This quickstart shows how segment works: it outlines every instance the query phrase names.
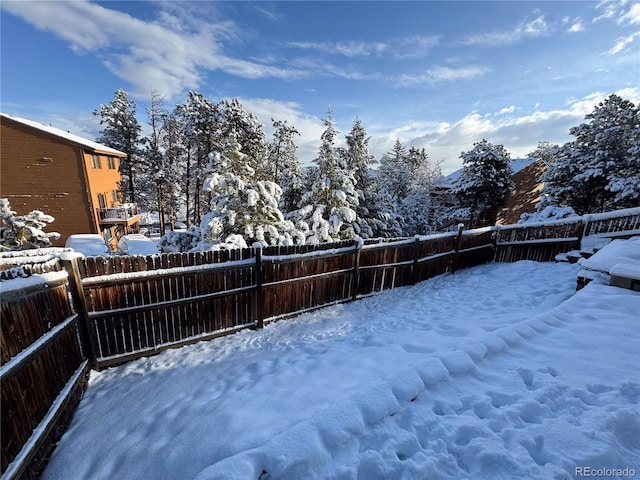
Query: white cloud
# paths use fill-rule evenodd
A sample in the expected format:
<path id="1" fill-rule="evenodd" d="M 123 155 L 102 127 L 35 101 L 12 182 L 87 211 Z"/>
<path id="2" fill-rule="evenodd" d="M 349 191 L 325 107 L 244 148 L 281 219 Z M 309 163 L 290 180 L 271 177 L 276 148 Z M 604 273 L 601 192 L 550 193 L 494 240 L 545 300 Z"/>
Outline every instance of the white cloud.
<path id="1" fill-rule="evenodd" d="M 391 57 L 400 59 L 425 57 L 430 51 L 434 47 L 439 43 L 439 36 L 425 36 L 413 35 L 400 38 L 393 38 L 386 41 L 368 42 L 360 41 L 338 42 L 288 42 L 287 45 L 294 48 L 318 51 L 323 53 L 340 55 L 349 58 L 357 58 L 387 55 Z"/>
<path id="2" fill-rule="evenodd" d="M 582 21 L 578 20 L 570 26 L 567 31 L 571 33 L 575 33 L 579 32 L 584 31 L 585 27 Z"/>
<path id="3" fill-rule="evenodd" d="M 472 35 L 465 37 L 462 41 L 462 45 L 475 45 L 496 46 L 516 44 L 526 38 L 544 36 L 548 34 L 548 25 L 542 15 L 529 22 L 522 22 L 512 29 L 506 31 L 494 32 Z"/>
<path id="4" fill-rule="evenodd" d="M 282 69 L 271 65 L 232 58 L 223 52 L 223 42 L 232 39 L 237 39 L 233 22 L 228 21 L 210 22 L 189 14 L 181 8 L 192 8 L 188 3 L 160 4 L 164 8 L 170 8 L 160 12 L 156 21 L 143 21 L 126 14 L 83 0 L 69 2 L 5 2 L 2 7 L 42 30 L 51 32 L 69 43 L 72 50 L 79 54 L 90 52 L 99 54 L 105 64 L 113 74 L 129 82 L 132 86 L 132 96 L 146 99 L 151 88 L 159 91 L 171 98 L 187 89 L 197 89 L 201 84 L 204 71 L 218 69 L 244 78 L 296 78 L 305 74 L 300 71 Z"/>
<path id="5" fill-rule="evenodd" d="M 622 16 L 622 20 L 631 24 L 640 24 L 640 3 L 633 3 L 631 7 L 627 13 Z"/>
<path id="6" fill-rule="evenodd" d="M 380 54 L 389 48 L 388 44 L 381 42 L 373 42 L 351 41 L 349 42 L 288 42 L 287 45 L 298 49 L 319 51 L 324 53 L 337 54 L 350 58 L 361 57 L 366 57 Z"/>
<path id="7" fill-rule="evenodd" d="M 503 115 L 510 113 L 513 113 L 516 109 L 516 107 L 514 106 L 509 106 L 511 107 L 506 107 L 501 109 L 498 113 L 498 114 Z"/>
<path id="8" fill-rule="evenodd" d="M 608 52 L 611 55 L 616 55 L 624 50 L 635 41 L 635 39 L 640 37 L 640 32 L 636 32 L 632 34 L 618 39 L 616 43 Z"/>
<path id="9" fill-rule="evenodd" d="M 635 24 L 640 23 L 640 4 L 636 2 L 630 2 L 627 0 L 603 0 L 595 8 L 604 12 L 593 19 L 593 22 L 597 22 L 603 20 L 612 20 L 621 25 L 624 24 Z M 626 7 L 630 5 L 628 9 Z"/>
<path id="10" fill-rule="evenodd" d="M 431 84 L 444 81 L 467 80 L 474 78 L 480 77 L 491 71 L 489 68 L 480 66 L 473 66 L 457 68 L 453 68 L 444 66 L 435 66 L 422 73 L 416 74 L 404 74 L 393 78 L 398 87 L 414 87 L 426 84 Z"/>

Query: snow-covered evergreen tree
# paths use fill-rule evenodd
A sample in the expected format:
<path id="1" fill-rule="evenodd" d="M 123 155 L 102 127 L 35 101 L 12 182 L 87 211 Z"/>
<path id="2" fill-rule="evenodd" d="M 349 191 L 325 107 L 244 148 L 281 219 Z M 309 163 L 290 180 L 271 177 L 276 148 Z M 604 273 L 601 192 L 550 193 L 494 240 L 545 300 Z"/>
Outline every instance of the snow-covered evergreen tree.
<path id="1" fill-rule="evenodd" d="M 401 142 L 397 139 L 392 150 L 382 156 L 379 169 L 376 178 L 380 190 L 389 195 L 394 206 L 398 210 L 401 203 L 407 194 L 409 182 L 409 172 L 407 160 L 407 150 Z"/>
<path id="2" fill-rule="evenodd" d="M 242 146 L 245 162 L 254 170 L 254 174 L 257 180 L 274 180 L 269 178 L 268 147 L 264 131 L 264 127 L 256 115 L 247 112 L 238 99 L 222 100 L 217 106 L 219 114 L 215 128 L 213 151 L 221 151 L 230 135 L 234 134 L 238 143 Z"/>
<path id="3" fill-rule="evenodd" d="M 58 239 L 61 235 L 56 232 L 45 233 L 44 228 L 55 220 L 53 217 L 44 213 L 39 210 L 34 210 L 25 215 L 18 216 L 16 212 L 12 210 L 8 198 L 0 198 L 0 251 L 13 250 L 20 250 L 51 245 L 51 239 Z"/>
<path id="4" fill-rule="evenodd" d="M 142 129 L 136 117 L 136 106 L 134 101 L 129 99 L 128 95 L 123 89 L 119 89 L 114 93 L 114 98 L 109 104 L 100 104 L 100 108 L 92 113 L 101 118 L 100 123 L 103 127 L 98 138 L 97 142 L 126 153 L 127 157 L 120 162 L 120 171 L 123 181 L 123 190 L 127 202 L 136 203 L 137 178 L 141 165 L 140 153 L 141 145 L 141 135 Z"/>
<path id="5" fill-rule="evenodd" d="M 206 173 L 206 167 L 208 163 L 209 152 L 221 150 L 223 143 L 216 143 L 216 139 L 220 137 L 221 133 L 218 126 L 220 114 L 219 109 L 216 105 L 204 97 L 200 92 L 189 91 L 187 102 L 178 106 L 179 113 L 183 127 L 184 137 L 183 141 L 187 148 L 185 162 L 185 182 L 184 191 L 187 198 L 187 223 L 197 223 L 201 218 L 207 199 L 202 191 L 202 187 Z"/>
<path id="6" fill-rule="evenodd" d="M 144 164 L 144 170 L 140 177 L 139 204 L 148 210 L 158 212 L 160 221 L 160 231 L 162 235 L 166 232 L 165 219 L 169 220 L 171 228 L 176 221 L 176 208 L 180 199 L 182 179 L 184 175 L 183 164 L 184 146 L 182 142 L 178 120 L 174 114 L 165 110 L 162 104 L 162 98 L 154 90 L 151 94 L 150 106 L 147 110 L 151 132 L 146 138 L 145 147 L 143 152 Z"/>
<path id="7" fill-rule="evenodd" d="M 533 152 L 528 153 L 526 157 L 541 161 L 548 167 L 554 160 L 557 152 L 560 147 L 547 141 L 542 141 L 538 143 L 537 147 Z"/>
<path id="8" fill-rule="evenodd" d="M 289 214 L 289 218 L 293 220 L 297 228 L 305 232 L 306 237 L 306 243 L 321 243 L 353 238 L 357 235 L 357 217 L 355 209 L 359 203 L 358 196 L 355 186 L 356 182 L 352 172 L 346 166 L 343 156 L 339 155 L 336 149 L 335 140 L 337 133 L 330 109 L 324 122 L 326 128 L 321 137 L 322 141 L 318 156 L 315 161 L 318 167 L 317 172 L 317 177 L 310 189 L 303 197 L 301 202 L 303 207 Z"/>
<path id="9" fill-rule="evenodd" d="M 178 218 L 186 218 L 186 200 L 188 196 L 183 188 L 186 171 L 187 148 L 184 142 L 183 125 L 176 109 L 170 112 L 164 111 L 161 115 L 161 143 L 163 158 L 164 185 L 166 189 L 163 198 L 168 215 L 171 229 L 173 229 Z"/>
<path id="10" fill-rule="evenodd" d="M 547 164 L 547 169 L 542 175 L 541 179 L 544 183 L 541 201 L 537 204 L 537 211 L 540 212 L 551 206 L 564 207 L 577 204 L 582 204 L 588 202 L 587 198 L 590 192 L 581 185 L 573 183 L 573 179 L 580 173 L 580 160 L 575 156 L 578 152 L 572 147 L 571 143 L 567 143 L 562 146 L 558 146 L 553 149 L 551 157 Z"/>
<path id="11" fill-rule="evenodd" d="M 558 150 L 543 179 L 545 183 L 544 195 L 547 199 L 541 208 L 550 204 L 562 207 L 571 206 L 580 214 L 598 212 L 613 209 L 640 205 L 640 109 L 631 102 L 613 94 L 594 108 L 593 112 L 584 117 L 589 121 L 569 130 L 576 138 Z"/>
<path id="12" fill-rule="evenodd" d="M 283 193 L 280 202 L 280 209 L 286 213 L 299 209 L 304 187 L 304 176 L 297 155 L 297 146 L 294 140 L 294 135 L 299 135 L 299 132 L 285 121 L 277 121 L 272 119 L 274 129 L 273 140 L 269 146 L 269 159 L 268 163 L 270 167 L 269 177 L 282 188 Z"/>
<path id="13" fill-rule="evenodd" d="M 203 216 L 200 226 L 202 241 L 198 249 L 218 248 L 223 244 L 244 247 L 258 242 L 264 245 L 291 245 L 295 243 L 304 243 L 305 237 L 296 230 L 292 223 L 286 220 L 278 207 L 278 202 L 282 192 L 279 186 L 274 182 L 255 179 L 255 170 L 247 162 L 247 158 L 241 151 L 241 147 L 232 132 L 229 138 L 227 146 L 223 153 L 214 153 L 210 154 L 209 175 L 205 181 L 203 189 L 211 194 L 210 212 Z"/>
<path id="14" fill-rule="evenodd" d="M 471 224 L 473 224 L 473 217 L 481 210 L 501 207 L 506 203 L 513 185 L 511 178 L 512 174 L 510 155 L 502 145 L 493 145 L 484 139 L 480 142 L 475 143 L 472 150 L 461 154 L 463 161 L 463 170 L 452 191 L 456 196 L 461 206 L 470 208 L 471 216 Z"/>
<path id="15" fill-rule="evenodd" d="M 382 220 L 376 217 L 379 210 L 378 200 L 373 187 L 374 183 L 371 170 L 375 160 L 373 156 L 369 154 L 368 145 L 370 139 L 367 135 L 361 120 L 357 118 L 354 122 L 350 133 L 345 136 L 346 148 L 341 150 L 346 168 L 353 173 L 358 199 L 358 205 L 354 207 L 357 217 L 355 224 L 356 234 L 363 238 L 372 238 L 376 235 L 374 229 L 380 229 L 378 223 Z"/>
<path id="16" fill-rule="evenodd" d="M 404 235 L 411 236 L 419 234 L 426 234 L 434 229 L 435 217 L 434 211 L 438 208 L 431 194 L 434 183 L 442 177 L 439 165 L 430 162 L 425 149 L 411 147 L 405 160 L 408 167 L 408 182 L 406 196 L 401 200 L 400 211 L 404 221 Z"/>
<path id="17" fill-rule="evenodd" d="M 376 181 L 381 195 L 386 195 L 387 202 L 390 207 L 389 213 L 397 215 L 397 220 L 392 222 L 393 230 L 400 230 L 400 235 L 408 236 L 427 233 L 433 229 L 436 217 L 435 212 L 439 207 L 432 198 L 431 191 L 435 181 L 441 177 L 440 165 L 431 162 L 425 150 L 412 147 L 409 150 L 397 139 L 392 150 L 384 155 L 381 160 L 381 166 L 376 177 Z"/>

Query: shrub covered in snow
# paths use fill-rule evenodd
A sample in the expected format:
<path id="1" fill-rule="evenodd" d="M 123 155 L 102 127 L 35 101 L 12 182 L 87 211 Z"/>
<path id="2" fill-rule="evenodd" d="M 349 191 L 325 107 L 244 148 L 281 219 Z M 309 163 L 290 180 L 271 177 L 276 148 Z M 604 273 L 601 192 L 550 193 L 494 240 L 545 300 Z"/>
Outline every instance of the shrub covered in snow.
<path id="1" fill-rule="evenodd" d="M 549 205 L 540 211 L 533 213 L 523 213 L 518 223 L 522 224 L 525 223 L 536 223 L 557 220 L 574 217 L 579 217 L 571 207 L 560 207 Z"/>
<path id="2" fill-rule="evenodd" d="M 51 239 L 58 239 L 61 235 L 56 232 L 45 233 L 43 230 L 47 224 L 54 222 L 54 217 L 45 214 L 39 210 L 34 210 L 25 215 L 18 216 L 11 208 L 10 203 L 5 197 L 0 200 L 0 216 L 2 221 L 0 227 L 0 251 L 7 250 L 20 250 L 51 245 Z"/>
<path id="3" fill-rule="evenodd" d="M 159 239 L 158 246 L 161 251 L 166 253 L 183 252 L 194 250 L 201 241 L 201 231 L 199 226 L 193 226 L 184 231 L 168 231 Z"/>

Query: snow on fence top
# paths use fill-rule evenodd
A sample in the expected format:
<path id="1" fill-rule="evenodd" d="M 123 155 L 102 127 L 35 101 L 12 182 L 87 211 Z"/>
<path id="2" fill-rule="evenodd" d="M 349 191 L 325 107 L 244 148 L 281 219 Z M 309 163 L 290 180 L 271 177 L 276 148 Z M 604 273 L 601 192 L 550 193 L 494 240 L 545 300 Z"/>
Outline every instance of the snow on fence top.
<path id="1" fill-rule="evenodd" d="M 322 256 L 327 255 L 339 255 L 350 252 L 353 252 L 356 246 L 356 242 L 352 246 L 350 246 L 339 248 L 327 249 L 295 254 L 273 255 L 263 255 L 261 260 L 268 261 L 280 261 L 294 260 L 302 258 L 310 258 Z"/>
<path id="2" fill-rule="evenodd" d="M 45 285 L 48 283 L 54 283 L 66 279 L 68 276 L 67 272 L 63 270 L 64 271 L 58 271 L 41 274 L 38 274 L 27 277 L 22 277 L 12 278 L 11 281 L 6 281 L 0 282 L 0 295 L 5 295 L 13 291 L 26 289 L 41 285 Z"/>
<path id="3" fill-rule="evenodd" d="M 581 223 L 584 217 L 575 216 L 557 220 L 553 220 L 542 222 L 537 222 L 517 224 L 503 225 L 497 225 L 487 228 L 492 228 L 497 231 L 502 230 L 523 229 L 532 228 L 538 228 L 547 226 L 568 225 L 572 224 Z"/>
<path id="4" fill-rule="evenodd" d="M 582 216 L 583 222 L 587 223 L 588 222 L 610 219 L 628 216 L 640 215 L 640 207 L 633 207 L 635 208 L 622 209 L 609 212 L 600 213 L 594 214 L 587 214 Z"/>
<path id="5" fill-rule="evenodd" d="M 84 278 L 82 282 L 85 286 L 97 284 L 105 282 L 122 281 L 153 277 L 159 277 L 171 275 L 180 275 L 210 270 L 216 270 L 249 266 L 255 264 L 255 258 L 240 260 L 234 260 L 218 263 L 214 263 L 198 265 L 177 267 L 171 267 L 163 269 L 117 273 L 103 275 Z"/>

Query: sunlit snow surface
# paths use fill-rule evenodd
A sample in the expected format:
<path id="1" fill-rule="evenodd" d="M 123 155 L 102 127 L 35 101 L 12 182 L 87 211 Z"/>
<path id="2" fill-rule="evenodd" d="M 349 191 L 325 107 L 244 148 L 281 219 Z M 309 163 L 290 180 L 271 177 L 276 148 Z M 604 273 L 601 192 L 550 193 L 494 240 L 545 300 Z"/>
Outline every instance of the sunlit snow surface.
<path id="1" fill-rule="evenodd" d="M 43 479 L 364 479 L 501 478 L 562 479 L 575 477 L 576 467 L 633 469 L 640 476 L 640 293 L 594 284 L 574 294 L 578 265 L 525 262 L 510 264 L 489 264 L 347 304 L 339 305 L 268 325 L 263 331 L 249 331 L 171 351 L 93 375 L 71 425 L 54 454 Z"/>

